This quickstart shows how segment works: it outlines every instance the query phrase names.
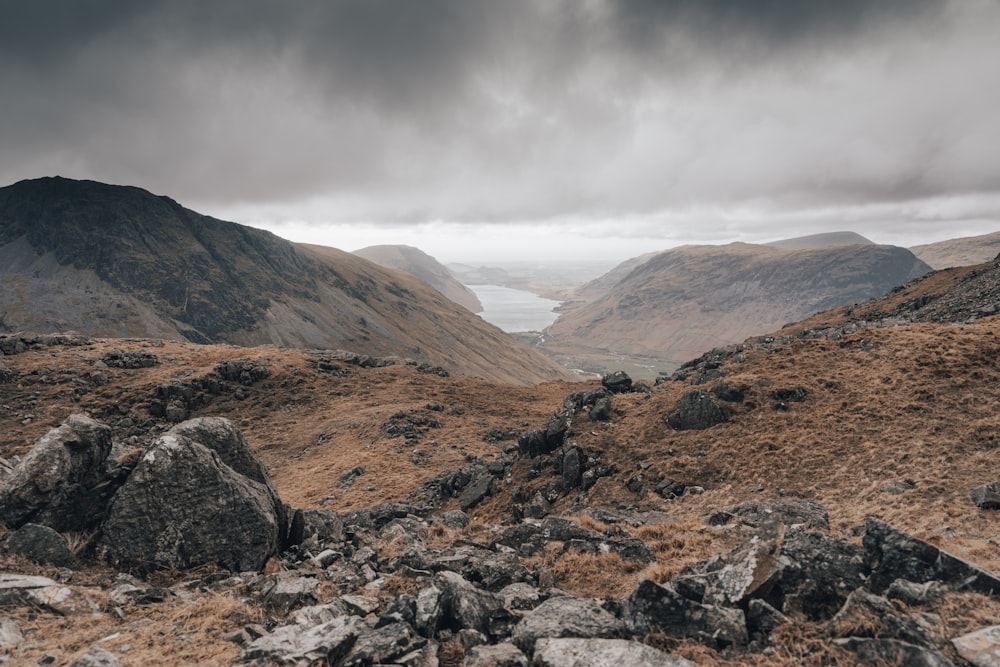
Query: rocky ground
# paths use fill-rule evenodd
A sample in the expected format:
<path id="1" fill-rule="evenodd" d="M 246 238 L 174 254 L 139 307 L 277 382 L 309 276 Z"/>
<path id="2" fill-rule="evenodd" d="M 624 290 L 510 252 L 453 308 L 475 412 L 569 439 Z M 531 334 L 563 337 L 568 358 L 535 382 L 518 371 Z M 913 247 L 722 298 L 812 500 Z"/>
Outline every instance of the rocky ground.
<path id="1" fill-rule="evenodd" d="M 983 274 L 938 277 L 932 300 L 923 300 L 913 285 L 886 300 L 706 355 L 667 381 L 649 387 L 618 374 L 588 383 L 511 387 L 446 375 L 433 368 L 342 353 L 213 347 L 155 341 L 16 336 L 0 337 L 0 432 L 2 536 L 0 655 L 11 664 L 124 664 L 686 665 L 996 664 L 972 651 L 991 648 L 1000 611 L 1000 522 L 994 460 L 998 426 L 1000 326 L 985 301 L 958 303 L 952 286 L 990 280 Z M 934 302 L 947 303 L 955 324 L 902 318 Z"/>

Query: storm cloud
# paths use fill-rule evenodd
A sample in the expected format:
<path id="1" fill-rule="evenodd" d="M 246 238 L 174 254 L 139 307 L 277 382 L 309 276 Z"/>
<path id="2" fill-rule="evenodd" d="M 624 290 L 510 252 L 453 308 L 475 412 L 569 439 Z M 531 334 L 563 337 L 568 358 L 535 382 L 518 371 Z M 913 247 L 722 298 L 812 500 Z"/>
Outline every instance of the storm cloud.
<path id="1" fill-rule="evenodd" d="M 808 233 L 851 220 L 887 230 L 941 228 L 941 211 L 957 211 L 973 230 L 996 223 L 1000 173 L 995 147 L 1000 136 L 1000 4 L 990 0 L 618 0 L 450 0 L 154 1 L 96 0 L 85 3 L 39 0 L 28 3 L 0 2 L 0 182 L 53 174 L 139 185 L 210 212 L 235 214 L 265 222 L 405 224 L 549 224 L 668 240 L 778 237 L 797 220 L 796 232 Z"/>

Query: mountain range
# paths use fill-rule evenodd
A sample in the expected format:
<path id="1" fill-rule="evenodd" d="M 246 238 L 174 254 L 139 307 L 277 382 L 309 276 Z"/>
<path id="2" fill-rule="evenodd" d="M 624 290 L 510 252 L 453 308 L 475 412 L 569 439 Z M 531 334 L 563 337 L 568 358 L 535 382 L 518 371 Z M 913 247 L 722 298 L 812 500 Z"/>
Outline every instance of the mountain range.
<path id="1" fill-rule="evenodd" d="M 423 281 L 457 303 L 475 313 L 481 312 L 483 307 L 475 293 L 456 279 L 449 269 L 435 259 L 418 248 L 405 245 L 375 245 L 353 251 L 354 254 L 384 267 L 403 271 Z"/>
<path id="2" fill-rule="evenodd" d="M 20 182 L 0 189 L 0 328 L 48 332 L 70 329 L 86 334 L 123 337 L 162 337 L 199 342 L 357 350 L 380 356 L 396 355 L 501 382 L 530 383 L 569 378 L 569 373 L 539 353 L 524 346 L 414 277 L 393 271 L 338 249 L 290 243 L 270 233 L 198 214 L 165 197 L 138 188 L 53 177 Z"/>

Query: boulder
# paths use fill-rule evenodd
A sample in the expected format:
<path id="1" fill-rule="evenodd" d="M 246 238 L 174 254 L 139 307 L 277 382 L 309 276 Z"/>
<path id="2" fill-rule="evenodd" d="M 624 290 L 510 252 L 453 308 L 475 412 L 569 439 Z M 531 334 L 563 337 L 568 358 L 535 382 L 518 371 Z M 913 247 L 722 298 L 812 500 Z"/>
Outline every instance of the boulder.
<path id="1" fill-rule="evenodd" d="M 948 587 L 936 581 L 930 581 L 920 584 L 901 579 L 897 579 L 891 583 L 884 595 L 889 599 L 899 600 L 909 606 L 914 606 L 926 604 L 935 601 L 948 592 Z"/>
<path id="2" fill-rule="evenodd" d="M 498 637 L 506 635 L 512 625 L 513 617 L 506 609 L 500 597 L 477 587 L 456 573 L 446 571 L 436 575 L 434 586 L 441 591 L 442 623 L 451 630 L 472 629 L 492 637 Z"/>
<path id="3" fill-rule="evenodd" d="M 183 569 L 211 564 L 238 571 L 259 570 L 279 549 L 282 531 L 273 488 L 242 474 L 226 464 L 216 451 L 184 435 L 182 431 L 165 433 L 150 446 L 111 503 L 103 528 L 108 557 L 121 565 L 141 570 L 158 567 Z"/>
<path id="4" fill-rule="evenodd" d="M 5 547 L 9 552 L 21 555 L 37 563 L 55 565 L 61 567 L 72 567 L 76 562 L 76 558 L 63 535 L 49 527 L 37 524 L 28 523 L 24 525 L 9 536 L 5 543 Z"/>
<path id="5" fill-rule="evenodd" d="M 612 394 L 630 393 L 632 386 L 632 380 L 628 374 L 623 371 L 616 371 L 602 376 L 602 385 L 606 390 Z"/>
<path id="6" fill-rule="evenodd" d="M 494 482 L 494 477 L 490 474 L 484 472 L 471 482 L 461 493 L 459 497 L 459 502 L 461 511 L 466 512 L 476 506 L 486 497 L 492 493 Z"/>
<path id="7" fill-rule="evenodd" d="M 676 405 L 674 411 L 667 415 L 664 421 L 675 430 L 703 430 L 726 421 L 726 417 L 717 403 L 708 393 L 700 390 L 693 390 L 684 394 Z"/>
<path id="8" fill-rule="evenodd" d="M 876 593 L 884 592 L 896 579 L 903 579 L 916 583 L 938 581 L 947 585 L 953 590 L 972 591 L 989 595 L 1000 593 L 1000 578 L 993 574 L 969 562 L 948 553 L 925 541 L 903 532 L 876 518 L 870 516 L 866 521 L 863 541 L 865 565 L 871 572 L 867 586 Z"/>
<path id="9" fill-rule="evenodd" d="M 583 470 L 580 449 L 574 446 L 571 446 L 564 449 L 561 467 L 561 474 L 564 492 L 568 491 L 579 486 L 582 478 Z"/>
<path id="10" fill-rule="evenodd" d="M 828 623 L 831 636 L 839 637 L 876 636 L 880 638 L 901 640 L 908 643 L 927 647 L 937 644 L 936 628 L 930 626 L 926 616 L 916 616 L 900 611 L 886 598 L 874 594 L 863 588 L 858 588 L 849 595 L 843 607 Z"/>
<path id="11" fill-rule="evenodd" d="M 606 421 L 610 419 L 612 406 L 610 397 L 602 397 L 595 401 L 589 412 L 589 418 L 593 421 Z"/>
<path id="12" fill-rule="evenodd" d="M 291 519 L 289 524 L 287 542 L 290 545 L 302 544 L 307 539 L 314 539 L 317 544 L 321 545 L 331 542 L 340 542 L 343 538 L 343 520 L 336 511 L 328 509 L 309 509 L 296 509 L 290 513 Z"/>
<path id="13" fill-rule="evenodd" d="M 878 664 L 903 665 L 910 667 L 955 667 L 953 663 L 937 650 L 918 646 L 894 639 L 884 639 L 853 637 L 834 640 L 834 644 L 842 648 L 856 653 L 859 657 L 867 662 Z"/>
<path id="14" fill-rule="evenodd" d="M 18 375 L 17 371 L 10 367 L 1 360 L 0 361 L 0 384 L 12 384 L 16 382 Z"/>
<path id="15" fill-rule="evenodd" d="M 974 504 L 981 509 L 992 509 L 990 510 L 1000 509 L 1000 482 L 994 482 L 976 487 L 970 492 L 970 496 Z"/>
<path id="16" fill-rule="evenodd" d="M 533 458 L 541 455 L 550 453 L 558 445 L 550 446 L 544 431 L 535 429 L 524 432 L 518 437 L 518 448 L 521 455 Z"/>
<path id="17" fill-rule="evenodd" d="M 467 652 L 464 663 L 464 667 L 529 667 L 528 659 L 521 650 L 511 643 L 505 642 L 494 645 L 485 645 L 473 647 Z"/>
<path id="18" fill-rule="evenodd" d="M 319 663 L 336 664 L 351 650 L 364 626 L 356 616 L 342 616 L 327 622 L 307 628 L 294 624 L 278 627 L 272 632 L 257 638 L 244 649 L 242 658 L 251 664 L 270 665 L 311 665 Z"/>
<path id="19" fill-rule="evenodd" d="M 641 643 L 622 639 L 588 639 L 542 638 L 537 641 L 535 651 L 533 664 L 537 667 L 577 667 L 585 665 L 591 667 L 694 667 L 694 663 L 684 658 L 668 654 Z"/>
<path id="20" fill-rule="evenodd" d="M 566 637 L 589 638 L 619 638 L 627 632 L 623 622 L 603 608 L 599 601 L 568 596 L 559 596 L 550 598 L 525 615 L 512 631 L 511 640 L 523 651 L 530 654 L 535 650 L 537 641 L 542 638 L 561 638 Z"/>
<path id="21" fill-rule="evenodd" d="M 18 624 L 13 620 L 8 618 L 0 619 L 0 648 L 10 647 L 15 648 L 25 640 Z"/>
<path id="22" fill-rule="evenodd" d="M 114 490 L 106 476 L 106 461 L 112 446 L 110 427 L 78 413 L 69 417 L 65 422 L 42 437 L 9 475 L 0 490 L 0 521 L 15 529 L 29 522 L 48 526 L 60 532 L 82 532 L 92 530 L 99 524 L 109 497 Z"/>
<path id="23" fill-rule="evenodd" d="M 631 630 L 636 636 L 643 636 L 651 632 L 659 631 L 671 637 L 682 638 L 692 638 L 713 647 L 744 646 L 749 642 L 744 612 L 740 609 L 705 604 L 685 597 L 670 585 L 664 586 L 643 578 L 624 603 Z"/>
<path id="24" fill-rule="evenodd" d="M 832 538 L 822 533 L 807 531 L 795 531 L 786 535 L 781 551 L 777 580 L 765 599 L 785 614 L 794 618 L 807 618 L 813 620 L 827 620 L 839 611 L 849 594 L 865 582 L 865 573 L 861 547 L 846 540 Z"/>
<path id="25" fill-rule="evenodd" d="M 1000 667 L 1000 626 L 989 626 L 950 640 L 953 646 L 960 656 L 976 667 Z"/>
<path id="26" fill-rule="evenodd" d="M 123 664 L 111 651 L 95 646 L 71 663 L 70 667 L 122 667 Z"/>
<path id="27" fill-rule="evenodd" d="M 829 529 L 829 514 L 821 504 L 808 501 L 792 500 L 782 500 L 774 502 L 748 502 L 710 515 L 708 522 L 713 525 L 720 525 L 735 519 L 748 526 L 757 527 L 769 517 L 775 517 L 787 526 L 801 526 L 814 529 Z"/>
<path id="28" fill-rule="evenodd" d="M 399 665 L 414 664 L 414 655 L 427 644 L 427 640 L 414 632 L 413 628 L 404 623 L 395 623 L 376 628 L 362 630 L 352 648 L 342 662 L 328 661 L 328 664 L 334 664 L 340 667 L 364 667 L 387 664 Z"/>

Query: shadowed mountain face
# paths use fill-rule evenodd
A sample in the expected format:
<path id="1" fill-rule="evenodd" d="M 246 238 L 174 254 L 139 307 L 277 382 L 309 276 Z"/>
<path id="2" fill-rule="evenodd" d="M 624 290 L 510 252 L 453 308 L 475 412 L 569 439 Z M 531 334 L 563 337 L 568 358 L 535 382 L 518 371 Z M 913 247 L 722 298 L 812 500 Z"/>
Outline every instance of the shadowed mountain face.
<path id="1" fill-rule="evenodd" d="M 483 308 L 475 293 L 456 279 L 448 269 L 434 258 L 415 247 L 404 245 L 376 245 L 353 251 L 354 254 L 387 268 L 403 271 L 423 281 L 453 301 L 476 313 L 481 312 Z"/>
<path id="2" fill-rule="evenodd" d="M 536 382 L 566 377 L 565 371 L 412 277 L 388 271 L 360 258 L 334 249 L 297 245 L 263 231 L 207 217 L 138 188 L 45 177 L 0 188 L 0 326 L 8 330 L 55 331 L 69 329 L 106 336 L 150 336 L 245 345 L 273 344 L 298 347 L 341 348 L 382 356 L 398 355 L 442 366 L 450 370 L 505 382 Z"/>
<path id="3" fill-rule="evenodd" d="M 991 234 L 953 239 L 935 243 L 916 246 L 909 248 L 916 256 L 929 265 L 936 269 L 971 265 L 984 263 L 993 260 L 1000 252 L 1000 231 Z"/>
<path id="4" fill-rule="evenodd" d="M 738 243 L 724 246 L 689 246 L 659 253 L 630 272 L 601 297 L 563 314 L 548 330 L 547 346 L 579 345 L 627 355 L 645 355 L 681 362 L 717 346 L 739 341 L 751 335 L 767 332 L 816 312 L 875 296 L 931 270 L 906 249 L 886 246 L 858 245 L 798 250 Z"/>

